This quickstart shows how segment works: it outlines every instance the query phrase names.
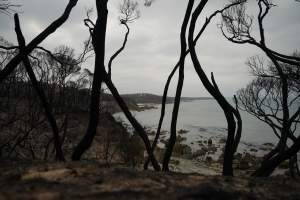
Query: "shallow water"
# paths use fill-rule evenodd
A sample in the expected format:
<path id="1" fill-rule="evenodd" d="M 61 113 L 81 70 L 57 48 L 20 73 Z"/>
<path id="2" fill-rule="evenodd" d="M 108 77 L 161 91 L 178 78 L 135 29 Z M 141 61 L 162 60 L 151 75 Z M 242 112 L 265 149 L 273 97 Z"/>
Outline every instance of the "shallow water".
<path id="1" fill-rule="evenodd" d="M 214 146 L 217 147 L 217 151 L 213 154 L 206 154 L 206 156 L 210 156 L 213 160 L 217 161 L 222 152 L 224 145 L 225 144 L 220 142 L 220 138 L 226 138 L 227 133 L 226 120 L 222 111 L 215 100 L 197 100 L 189 102 L 183 102 L 180 104 L 180 108 L 177 126 L 177 130 L 183 129 L 189 131 L 181 136 L 187 139 L 182 142 L 183 143 L 189 145 L 194 152 L 203 147 L 203 143 L 200 146 L 199 142 L 207 142 L 210 138 Z M 272 146 L 264 143 L 271 143 L 276 144 L 278 140 L 269 126 L 244 111 L 240 111 L 243 123 L 242 137 L 238 149 L 238 153 L 249 153 L 256 156 L 261 157 L 270 151 Z M 157 109 L 146 110 L 141 112 L 133 112 L 133 114 L 142 125 L 146 127 L 150 127 L 152 130 L 156 130 L 160 114 L 160 105 L 155 105 Z M 213 172 L 213 170 L 206 166 L 198 166 L 201 162 L 179 158 L 175 159 L 181 159 L 179 166 L 174 166 L 177 171 L 186 172 L 195 172 L 209 174 L 218 173 L 217 171 Z M 161 130 L 170 131 L 171 114 L 173 108 L 173 104 L 166 104 L 166 112 L 163 125 Z M 129 123 L 126 119 L 123 113 L 116 113 L 114 117 L 123 121 L 129 125 Z M 168 139 L 168 133 L 161 136 L 164 140 Z M 160 148 L 164 146 L 162 143 L 159 143 Z M 299 129 L 298 129 L 295 135 L 299 135 Z M 205 160 L 204 156 L 201 160 Z M 153 135 L 148 137 L 153 138 Z"/>
<path id="2" fill-rule="evenodd" d="M 201 136 L 206 138 L 213 137 L 225 137 L 227 129 L 225 117 L 221 109 L 218 105 L 215 100 L 197 100 L 189 102 L 183 102 L 180 104 L 180 108 L 177 126 L 177 130 L 182 129 L 190 131 L 186 134 L 187 140 L 187 144 L 198 140 Z M 254 117 L 245 112 L 241 111 L 240 110 L 243 122 L 242 142 L 253 143 L 259 145 L 268 142 L 275 143 L 277 139 L 270 128 L 265 124 Z M 132 112 L 137 119 L 142 125 L 156 129 L 158 122 L 160 114 L 160 105 L 155 105 L 157 109 L 146 110 L 141 112 Z M 162 129 L 163 130 L 169 131 L 170 127 L 171 116 L 172 108 L 172 104 L 166 104 L 166 113 L 163 124 Z M 127 123 L 128 123 L 123 114 L 122 113 L 118 113 L 113 116 L 123 119 Z"/>

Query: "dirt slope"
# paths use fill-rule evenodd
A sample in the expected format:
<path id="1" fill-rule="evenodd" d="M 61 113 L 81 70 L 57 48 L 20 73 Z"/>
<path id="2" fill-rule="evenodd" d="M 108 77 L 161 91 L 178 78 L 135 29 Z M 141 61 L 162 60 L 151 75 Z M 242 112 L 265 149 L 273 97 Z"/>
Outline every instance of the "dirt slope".
<path id="1" fill-rule="evenodd" d="M 57 163 L 13 163 L 2 163 L 0 169 L 0 199 L 39 199 L 43 200 L 52 199 L 110 199 L 114 200 L 131 199 L 201 199 L 209 200 L 220 199 L 262 199 L 266 200 L 271 199 L 300 199 L 300 185 L 298 181 L 277 177 L 269 179 L 239 178 L 229 178 L 218 176 L 205 176 L 197 174 L 162 173 L 138 171 L 119 165 L 115 165 L 109 168 L 98 162 L 83 161 L 79 162 L 70 162 L 61 164 Z"/>

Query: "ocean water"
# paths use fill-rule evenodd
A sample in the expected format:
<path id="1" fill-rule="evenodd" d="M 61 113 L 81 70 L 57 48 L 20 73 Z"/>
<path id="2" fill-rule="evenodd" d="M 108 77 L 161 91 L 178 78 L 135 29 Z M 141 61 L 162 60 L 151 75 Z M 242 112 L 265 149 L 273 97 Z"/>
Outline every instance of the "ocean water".
<path id="1" fill-rule="evenodd" d="M 191 144 L 202 138 L 226 137 L 227 129 L 226 120 L 222 110 L 218 105 L 216 101 L 211 99 L 212 100 L 198 100 L 187 102 L 182 102 L 181 101 L 177 126 L 177 130 L 183 129 L 189 131 L 186 135 L 187 140 L 186 143 Z M 277 139 L 270 128 L 264 123 L 244 111 L 240 111 L 243 123 L 243 128 L 241 141 L 245 143 L 251 143 L 257 145 L 265 143 L 276 143 Z M 158 108 L 139 112 L 133 112 L 133 114 L 141 124 L 154 130 L 156 129 L 160 115 L 160 105 L 153 104 Z M 170 130 L 171 115 L 173 107 L 173 104 L 166 104 L 166 112 L 162 129 L 168 131 Z M 121 112 L 114 115 L 114 116 L 125 121 L 128 125 L 129 123 Z"/>
<path id="2" fill-rule="evenodd" d="M 219 141 L 227 136 L 227 126 L 225 117 L 221 108 L 220 108 L 215 100 L 196 100 L 189 102 L 181 102 L 177 126 L 177 130 L 183 129 L 189 131 L 181 136 L 187 139 L 181 142 L 191 147 L 192 152 L 195 152 L 203 147 L 203 141 L 205 146 L 208 139 L 212 139 L 213 146 L 217 147 L 217 151 L 212 154 L 206 154 L 205 156 L 210 156 L 213 160 L 217 161 L 221 154 L 225 144 Z M 240 111 L 243 123 L 242 137 L 237 151 L 242 154 L 249 153 L 258 157 L 261 157 L 268 153 L 272 148 L 269 143 L 275 144 L 279 141 L 269 126 L 244 111 Z M 198 160 L 200 159 L 192 160 L 177 158 L 175 159 L 180 160 L 180 164 L 177 166 L 173 166 L 175 171 L 190 173 L 198 173 L 214 175 L 220 173 L 211 169 Z M 156 131 L 157 126 L 160 115 L 160 105 L 152 104 L 158 108 L 139 112 L 133 112 L 133 114 L 142 125 Z M 166 104 L 166 112 L 162 129 L 164 131 L 169 131 L 173 106 L 173 104 Z M 123 113 L 117 113 L 113 115 L 117 120 L 121 120 L 128 125 L 129 130 L 133 130 Z M 160 138 L 161 140 L 157 146 L 164 147 L 162 140 L 168 140 L 169 136 L 168 134 L 162 134 Z M 300 166 L 300 156 L 298 153 L 298 163 Z M 153 139 L 154 136 L 149 135 L 149 139 Z M 296 135 L 300 135 L 298 128 Z M 200 161 L 206 160 L 204 156 Z"/>

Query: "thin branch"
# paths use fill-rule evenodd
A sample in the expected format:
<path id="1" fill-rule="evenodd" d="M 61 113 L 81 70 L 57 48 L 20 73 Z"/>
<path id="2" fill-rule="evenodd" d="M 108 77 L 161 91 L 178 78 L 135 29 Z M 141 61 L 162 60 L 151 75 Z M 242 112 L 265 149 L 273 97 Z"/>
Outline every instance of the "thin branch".
<path id="1" fill-rule="evenodd" d="M 78 0 L 69 0 L 69 3 L 68 3 L 64 12 L 61 16 L 52 23 L 43 31 L 30 42 L 25 48 L 23 54 L 19 53 L 8 63 L 4 69 L 0 71 L 0 83 L 12 72 L 25 57 L 33 51 L 35 47 L 36 47 L 51 34 L 55 32 L 68 18 L 73 8 L 77 3 Z"/>
<path id="2" fill-rule="evenodd" d="M 111 78 L 112 64 L 113 60 L 123 51 L 126 45 L 128 38 L 128 37 L 130 30 L 127 24 L 125 23 L 127 22 L 121 22 L 121 24 L 123 24 L 126 28 L 127 31 L 126 32 L 122 46 L 112 55 L 109 61 L 108 66 L 108 74 Z"/>

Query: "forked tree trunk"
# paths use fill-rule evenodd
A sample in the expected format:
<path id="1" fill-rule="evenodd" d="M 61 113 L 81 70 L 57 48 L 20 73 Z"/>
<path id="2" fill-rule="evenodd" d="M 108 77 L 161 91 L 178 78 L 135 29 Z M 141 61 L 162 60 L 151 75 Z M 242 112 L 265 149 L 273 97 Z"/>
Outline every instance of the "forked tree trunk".
<path id="1" fill-rule="evenodd" d="M 54 138 L 54 144 L 56 152 L 56 158 L 61 161 L 65 160 L 62 149 L 61 141 L 59 136 L 59 132 L 56 121 L 51 111 L 51 107 L 46 98 L 46 96 L 44 92 L 39 86 L 38 82 L 35 75 L 30 63 L 28 56 L 24 56 L 23 63 L 29 76 L 31 82 L 33 87 L 38 95 L 43 107 L 44 107 L 45 113 L 45 114 L 52 129 Z M 15 14 L 14 18 L 15 20 L 15 28 L 19 45 L 20 52 L 19 54 L 23 53 L 26 46 L 24 37 L 21 30 L 19 21 L 18 14 Z"/>
<path id="2" fill-rule="evenodd" d="M 72 10 L 76 5 L 78 0 L 69 0 L 69 2 L 65 9 L 63 14 L 57 19 L 53 22 L 43 31 L 37 36 L 26 46 L 25 47 L 22 53 L 18 53 L 5 67 L 4 69 L 0 71 L 0 83 L 10 74 L 13 72 L 13 71 L 24 58 L 29 54 L 44 40 L 50 35 L 56 31 L 64 22 L 66 22 Z"/>
<path id="3" fill-rule="evenodd" d="M 161 107 L 161 112 L 158 124 L 158 126 L 154 140 L 152 144 L 152 152 L 155 152 L 154 151 L 159 139 L 162 125 L 165 113 L 165 109 L 167 96 L 170 83 L 176 71 L 179 67 L 180 63 L 180 61 L 178 61 L 169 75 L 167 81 L 166 81 L 163 93 Z M 233 3 L 226 6 L 222 9 L 221 10 L 217 10 L 210 15 L 206 20 L 204 24 L 198 33 L 193 42 L 195 46 L 197 42 L 208 25 L 214 17 L 218 14 L 222 13 L 226 10 L 233 6 L 240 4 L 239 2 L 233 2 Z M 236 107 L 236 110 L 235 115 L 237 120 L 238 126 L 234 146 L 236 150 L 237 148 L 241 137 L 242 127 L 242 121 L 238 110 Z M 144 168 L 145 170 L 148 168 L 149 160 L 148 158 L 144 164 Z M 191 52 L 188 48 L 185 53 L 185 57 L 186 56 Z"/>
<path id="4" fill-rule="evenodd" d="M 224 153 L 223 168 L 223 175 L 228 176 L 233 176 L 233 170 L 232 166 L 233 160 L 233 156 L 237 146 L 239 139 L 239 135 L 235 140 L 236 127 L 235 116 L 237 116 L 236 111 L 227 101 L 221 93 L 217 85 L 214 80 L 213 73 L 211 78 L 213 83 L 210 82 L 202 68 L 197 56 L 195 48 L 194 39 L 194 33 L 197 20 L 208 0 L 202 0 L 197 7 L 194 12 L 190 23 L 189 34 L 188 40 L 191 58 L 195 69 L 199 77 L 207 91 L 214 97 L 222 109 L 225 115 L 227 122 L 227 126 L 228 130 Z M 241 130 L 238 128 L 239 132 Z"/>
<path id="5" fill-rule="evenodd" d="M 95 60 L 95 68 L 91 96 L 90 113 L 88 126 L 87 131 L 85 135 L 76 148 L 72 156 L 72 160 L 79 160 L 84 152 L 90 147 L 95 136 L 98 124 L 99 117 L 100 97 L 101 85 L 104 81 L 112 93 L 115 99 L 130 122 L 140 136 L 144 142 L 145 146 L 155 170 L 159 171 L 160 167 L 155 158 L 151 150 L 151 145 L 146 133 L 143 128 L 131 114 L 126 104 L 111 81 L 110 76 L 111 74 L 107 74 L 105 68 L 105 38 L 107 23 L 107 16 L 108 12 L 107 7 L 107 0 L 101 1 L 102 0 L 97 0 L 96 3 L 98 15 L 97 21 L 92 34 L 92 41 L 96 57 Z M 126 41 L 123 44 L 122 49 L 115 55 L 117 56 L 123 49 Z M 127 41 L 127 33 L 125 38 Z M 111 61 L 110 63 L 110 69 L 111 67 Z"/>
<path id="6" fill-rule="evenodd" d="M 194 0 L 189 0 L 186 11 L 181 29 L 180 38 L 181 49 L 179 65 L 179 74 L 175 97 L 171 123 L 170 136 L 168 143 L 167 143 L 163 161 L 163 171 L 169 171 L 169 161 L 170 161 L 173 150 L 176 140 L 176 134 L 177 122 L 178 114 L 180 103 L 184 79 L 184 68 L 186 51 L 187 47 L 186 40 L 186 32 L 191 13 L 193 8 L 194 2 Z"/>

